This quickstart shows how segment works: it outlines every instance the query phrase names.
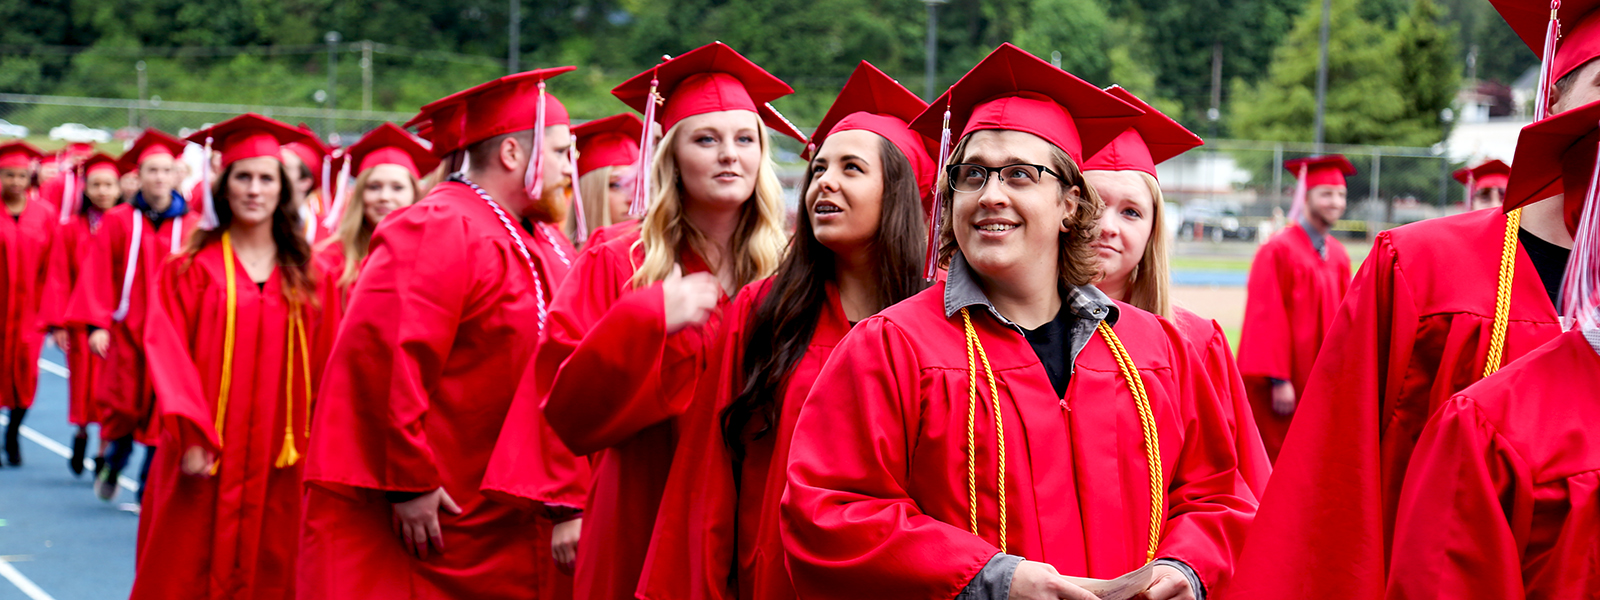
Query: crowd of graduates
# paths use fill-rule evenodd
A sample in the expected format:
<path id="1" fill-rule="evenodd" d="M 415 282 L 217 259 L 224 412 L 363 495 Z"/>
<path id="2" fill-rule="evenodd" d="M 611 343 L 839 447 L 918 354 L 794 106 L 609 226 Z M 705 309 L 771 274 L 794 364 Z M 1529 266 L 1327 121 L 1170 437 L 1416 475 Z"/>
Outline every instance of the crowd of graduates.
<path id="1" fill-rule="evenodd" d="M 1573 598 L 1600 595 L 1600 285 L 1600 15 L 1593 2 L 1494 1 L 1506 20 L 1544 58 L 1536 122 L 1522 131 L 1512 168 L 1496 161 L 1458 172 L 1466 193 L 1460 213 L 1381 232 L 1358 271 L 1331 230 L 1344 211 L 1349 162 L 1336 154 L 1288 162 L 1297 183 L 1287 227 L 1261 244 L 1252 269 L 1237 361 L 1221 326 L 1173 303 L 1158 165 L 1204 142 L 1120 86 L 1101 89 L 1005 43 L 929 104 L 863 60 L 809 137 L 773 108 L 790 86 L 720 42 L 665 59 L 612 90 L 632 112 L 583 121 L 572 117 L 545 84 L 573 67 L 538 69 L 493 80 L 427 104 L 406 125 L 384 124 L 346 148 L 328 148 L 307 129 L 246 113 L 179 139 L 150 129 L 116 158 L 76 145 L 48 157 L 20 141 L 1 146 L 0 407 L 7 408 L 5 464 L 22 465 L 18 432 L 34 399 L 41 345 L 50 336 L 68 360 L 74 474 L 83 472 L 95 423 L 95 493 L 110 500 L 136 443 L 144 445 L 134 598 L 589 598 L 662 600 L 720 598 Z M 771 155 L 775 133 L 806 144 L 796 208 L 790 213 Z M 186 154 L 197 157 L 198 183 L 182 194 Z"/>

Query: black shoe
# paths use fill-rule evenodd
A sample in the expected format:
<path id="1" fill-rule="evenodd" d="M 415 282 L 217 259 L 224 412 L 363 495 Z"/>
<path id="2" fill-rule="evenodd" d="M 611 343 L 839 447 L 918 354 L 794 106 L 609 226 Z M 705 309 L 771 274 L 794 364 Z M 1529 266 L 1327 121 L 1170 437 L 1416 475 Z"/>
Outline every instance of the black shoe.
<path id="1" fill-rule="evenodd" d="M 13 466 L 21 466 L 22 460 L 20 449 L 19 436 L 21 421 L 26 412 L 26 409 L 11 409 L 8 415 L 9 420 L 5 434 L 4 447 L 7 457 L 7 463 Z"/>
<path id="2" fill-rule="evenodd" d="M 73 473 L 75 477 L 81 477 L 84 471 L 83 465 L 88 441 L 87 435 L 80 435 L 74 437 L 71 457 L 69 459 L 69 470 Z"/>

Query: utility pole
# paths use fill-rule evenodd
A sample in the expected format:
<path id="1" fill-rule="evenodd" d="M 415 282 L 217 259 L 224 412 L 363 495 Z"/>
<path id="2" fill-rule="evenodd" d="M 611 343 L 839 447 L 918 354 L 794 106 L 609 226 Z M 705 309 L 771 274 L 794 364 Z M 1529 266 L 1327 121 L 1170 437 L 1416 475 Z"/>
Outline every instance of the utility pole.
<path id="1" fill-rule="evenodd" d="M 519 64 L 520 38 L 520 6 L 521 0 L 509 0 L 509 22 L 508 65 L 510 74 L 520 72 Z"/>
<path id="2" fill-rule="evenodd" d="M 333 133 L 335 127 L 334 123 L 333 112 L 336 108 L 337 58 L 338 44 L 341 38 L 337 31 L 330 31 L 325 34 L 325 41 L 328 45 L 328 73 L 327 100 L 325 106 L 327 110 L 325 118 L 324 130 L 324 138 L 330 137 Z"/>
<path id="3" fill-rule="evenodd" d="M 363 92 L 362 109 L 364 113 L 370 113 L 372 109 L 372 62 L 373 42 L 365 39 L 362 43 L 362 57 L 360 62 L 360 66 L 362 70 Z"/>
<path id="4" fill-rule="evenodd" d="M 925 96 L 928 102 L 932 102 L 937 97 L 936 74 L 937 60 L 936 56 L 937 26 L 937 6 L 943 4 L 949 0 L 923 0 L 927 8 L 926 57 L 925 70 Z"/>
<path id="5" fill-rule="evenodd" d="M 1319 37 L 1320 43 L 1320 49 L 1316 87 L 1316 103 L 1314 125 L 1314 144 L 1316 153 L 1322 154 L 1325 138 L 1325 119 L 1328 67 L 1329 42 L 1331 13 L 1331 0 L 1322 0 L 1322 18 Z"/>
<path id="6" fill-rule="evenodd" d="M 135 66 L 137 77 L 137 83 L 139 99 L 139 110 L 137 122 L 129 124 L 137 127 L 144 127 L 147 123 L 145 112 L 148 107 L 147 102 L 147 86 L 146 63 L 141 60 L 136 62 Z"/>
<path id="7" fill-rule="evenodd" d="M 1212 81 L 1210 107 L 1207 112 L 1207 118 L 1210 123 L 1210 135 L 1215 138 L 1218 134 L 1218 125 L 1220 118 L 1221 87 L 1222 73 L 1223 48 L 1221 39 L 1214 41 L 1212 63 Z"/>

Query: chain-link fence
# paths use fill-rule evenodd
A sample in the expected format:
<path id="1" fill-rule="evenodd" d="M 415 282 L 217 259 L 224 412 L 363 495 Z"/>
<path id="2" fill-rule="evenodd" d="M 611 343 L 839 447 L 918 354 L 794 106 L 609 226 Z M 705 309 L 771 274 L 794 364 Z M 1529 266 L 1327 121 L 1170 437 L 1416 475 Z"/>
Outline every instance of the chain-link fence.
<path id="1" fill-rule="evenodd" d="M 144 127 L 154 127 L 170 133 L 186 132 L 248 112 L 254 112 L 292 124 L 305 123 L 327 140 L 348 144 L 385 121 L 403 122 L 414 113 L 231 104 L 169 102 L 153 99 L 142 102 L 138 100 L 14 94 L 0 93 L 0 118 L 12 126 L 10 133 L 0 126 L 0 136 L 15 137 L 26 127 L 26 138 L 47 149 L 71 141 L 95 141 L 113 153 L 120 152 L 123 143 L 131 141 Z"/>
<path id="2" fill-rule="evenodd" d="M 1159 166 L 1160 178 L 1166 200 L 1184 207 L 1184 233 L 1191 234 L 1195 223 L 1213 228 L 1205 234 L 1220 237 L 1254 237 L 1254 231 L 1263 223 L 1288 212 L 1295 183 L 1294 175 L 1283 168 L 1283 162 L 1318 154 L 1311 144 L 1218 139 Z M 1427 148 L 1325 144 L 1322 154 L 1344 154 L 1359 172 L 1347 178 L 1348 208 L 1339 229 L 1362 235 L 1399 225 L 1461 211 L 1463 188 L 1452 179 L 1452 172 L 1464 165 L 1443 153 L 1443 146 Z"/>

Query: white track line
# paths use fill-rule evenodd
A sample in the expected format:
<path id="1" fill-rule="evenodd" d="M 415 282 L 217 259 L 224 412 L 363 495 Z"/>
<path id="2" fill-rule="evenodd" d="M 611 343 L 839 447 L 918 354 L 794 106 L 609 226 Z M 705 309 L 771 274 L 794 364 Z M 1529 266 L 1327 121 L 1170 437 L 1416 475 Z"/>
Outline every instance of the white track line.
<path id="1" fill-rule="evenodd" d="M 54 600 L 53 597 L 40 588 L 6 561 L 0 560 L 0 576 L 8 580 L 31 600 Z"/>
<path id="2" fill-rule="evenodd" d="M 71 458 L 71 450 L 66 446 L 24 424 L 19 431 L 24 437 L 38 444 L 47 450 L 58 455 L 63 458 Z M 65 378 L 68 374 L 68 370 L 62 366 L 42 358 L 38 362 L 41 370 Z M 119 478 L 119 485 L 130 492 L 138 490 L 138 482 L 122 474 Z M 95 472 L 92 458 L 86 456 L 83 462 L 85 469 L 91 473 Z M 0 415 L 0 425 L 6 425 L 9 421 L 8 415 Z"/>

